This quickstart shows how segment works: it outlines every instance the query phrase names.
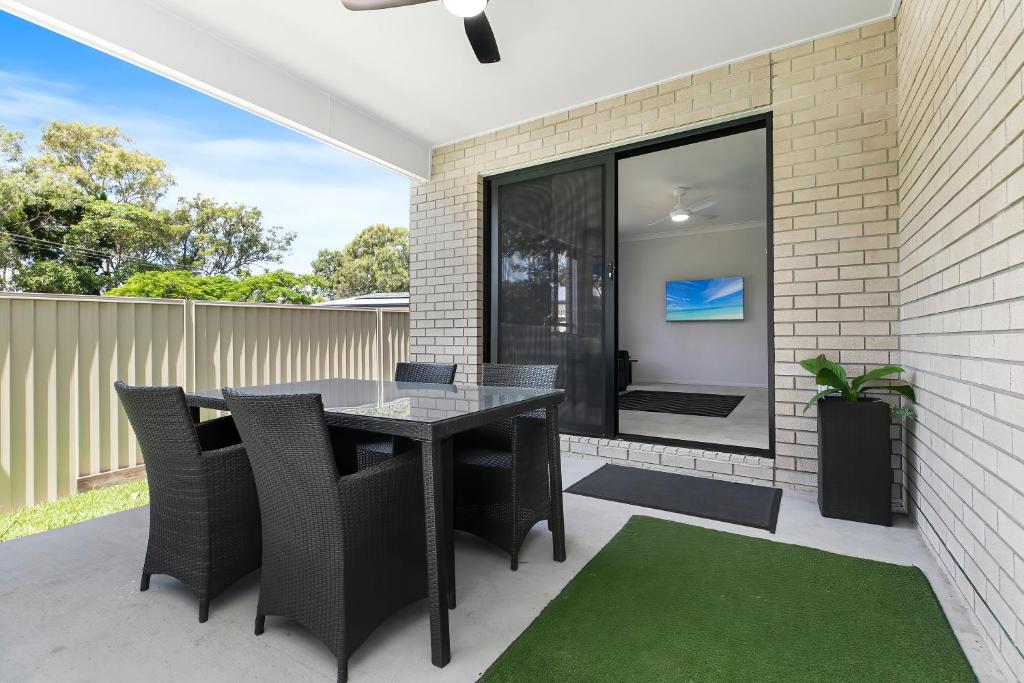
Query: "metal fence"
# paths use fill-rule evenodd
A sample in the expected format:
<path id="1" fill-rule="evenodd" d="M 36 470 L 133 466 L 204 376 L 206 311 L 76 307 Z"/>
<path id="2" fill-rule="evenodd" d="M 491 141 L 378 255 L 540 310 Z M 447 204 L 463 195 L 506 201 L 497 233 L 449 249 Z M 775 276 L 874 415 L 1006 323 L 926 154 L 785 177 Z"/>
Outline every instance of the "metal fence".
<path id="1" fill-rule="evenodd" d="M 403 311 L 83 296 L 0 293 L 0 513 L 66 496 L 96 480 L 130 471 L 143 463 L 137 445 L 111 385 L 117 379 L 136 384 L 181 386 L 198 389 L 335 377 L 373 379 L 391 376 L 395 363 L 408 358 L 409 314 Z"/>

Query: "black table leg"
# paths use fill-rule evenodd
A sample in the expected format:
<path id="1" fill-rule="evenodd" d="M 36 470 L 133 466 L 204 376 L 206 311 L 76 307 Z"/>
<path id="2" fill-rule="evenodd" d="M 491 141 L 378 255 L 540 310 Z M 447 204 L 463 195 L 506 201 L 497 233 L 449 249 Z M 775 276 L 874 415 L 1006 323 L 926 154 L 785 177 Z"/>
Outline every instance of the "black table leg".
<path id="1" fill-rule="evenodd" d="M 454 551 L 454 462 L 453 439 L 449 438 L 441 441 L 441 450 L 444 462 L 444 490 L 445 548 L 447 563 L 446 569 L 447 583 L 447 604 L 449 609 L 456 609 L 456 601 L 455 562 Z"/>
<path id="2" fill-rule="evenodd" d="M 555 561 L 562 562 L 566 559 L 562 494 L 560 451 L 560 439 L 558 419 L 558 405 L 552 405 L 546 408 L 546 420 L 548 433 L 549 477 L 551 503 L 550 520 L 553 537 L 553 557 Z"/>
<path id="3" fill-rule="evenodd" d="M 448 572 L 446 571 L 448 555 L 446 543 L 446 519 L 444 481 L 444 447 L 439 439 L 421 442 L 426 530 L 426 543 L 432 663 L 438 667 L 444 667 L 450 660 L 450 642 L 447 603 Z"/>

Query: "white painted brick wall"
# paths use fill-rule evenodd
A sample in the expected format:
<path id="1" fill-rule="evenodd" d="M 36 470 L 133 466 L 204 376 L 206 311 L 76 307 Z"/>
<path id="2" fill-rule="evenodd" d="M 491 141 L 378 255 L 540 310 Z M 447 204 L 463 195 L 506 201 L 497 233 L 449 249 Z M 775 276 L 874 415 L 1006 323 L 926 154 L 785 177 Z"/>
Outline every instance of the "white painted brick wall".
<path id="1" fill-rule="evenodd" d="M 901 359 L 918 388 L 918 419 L 908 431 L 908 469 L 911 512 L 929 543 L 981 622 L 991 644 L 1019 679 L 1024 679 L 1024 437 L 1024 195 L 1024 131 L 1022 12 L 1019 0 L 987 2 L 904 0 L 898 17 L 900 93 L 898 109 L 900 230 L 899 234 Z"/>

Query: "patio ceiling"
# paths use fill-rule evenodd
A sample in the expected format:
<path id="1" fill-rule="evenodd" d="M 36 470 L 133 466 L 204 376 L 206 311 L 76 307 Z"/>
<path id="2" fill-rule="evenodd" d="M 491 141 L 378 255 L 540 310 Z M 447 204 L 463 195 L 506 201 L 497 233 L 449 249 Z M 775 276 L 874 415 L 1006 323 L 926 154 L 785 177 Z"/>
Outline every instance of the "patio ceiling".
<path id="1" fill-rule="evenodd" d="M 437 2 L 383 11 L 349 13 L 338 0 L 77 0 L 0 0 L 4 9 L 327 142 L 372 159 L 415 178 L 429 176 L 429 148 L 661 81 L 893 15 L 899 0 L 787 0 L 759 3 L 742 0 L 493 0 L 487 10 L 503 57 L 500 63 L 481 66 L 472 55 L 460 22 Z"/>

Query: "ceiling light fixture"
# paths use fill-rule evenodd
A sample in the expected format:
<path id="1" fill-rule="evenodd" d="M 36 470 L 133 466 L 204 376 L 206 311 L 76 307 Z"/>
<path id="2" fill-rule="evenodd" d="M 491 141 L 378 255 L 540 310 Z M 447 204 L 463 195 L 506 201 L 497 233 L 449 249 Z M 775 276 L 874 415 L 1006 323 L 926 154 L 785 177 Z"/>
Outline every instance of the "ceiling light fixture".
<path id="1" fill-rule="evenodd" d="M 476 16 L 483 12 L 487 4 L 487 0 L 442 0 L 442 3 L 449 12 L 460 17 L 467 18 Z"/>
<path id="2" fill-rule="evenodd" d="M 670 217 L 673 222 L 683 222 L 689 219 L 690 215 L 689 212 L 683 209 L 675 209 L 670 213 Z"/>

